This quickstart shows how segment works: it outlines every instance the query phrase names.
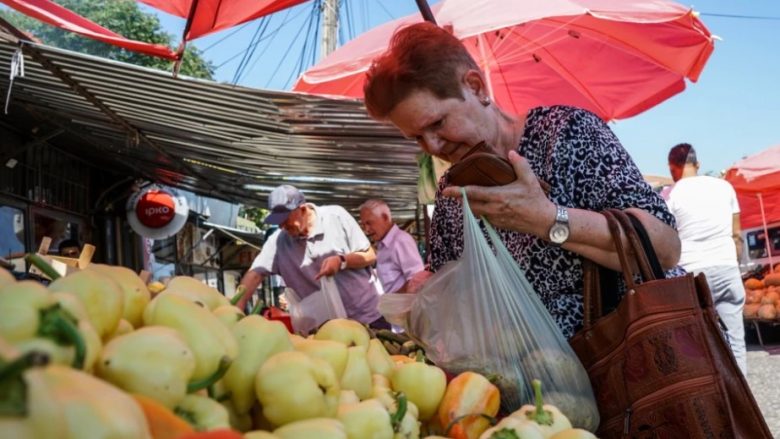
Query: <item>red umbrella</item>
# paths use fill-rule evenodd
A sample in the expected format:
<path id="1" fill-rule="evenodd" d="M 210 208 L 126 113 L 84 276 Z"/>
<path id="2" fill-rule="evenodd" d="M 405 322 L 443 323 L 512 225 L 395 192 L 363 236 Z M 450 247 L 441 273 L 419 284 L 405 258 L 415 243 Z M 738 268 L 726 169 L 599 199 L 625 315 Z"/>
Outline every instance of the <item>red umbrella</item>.
<path id="1" fill-rule="evenodd" d="M 308 0 L 136 0 L 163 11 L 187 20 L 183 36 L 182 43 L 234 26 L 307 1 Z M 140 53 L 173 60 L 180 60 L 184 49 L 184 44 L 175 52 L 165 46 L 127 39 L 57 4 L 50 0 L 0 0 L 0 1 L 24 14 L 46 23 L 80 35 Z M 434 21 L 426 0 L 416 0 L 422 16 L 429 21 Z"/>
<path id="2" fill-rule="evenodd" d="M 184 35 L 184 40 L 189 41 L 269 14 L 308 1 L 306 0 L 137 0 L 143 3 L 171 14 L 188 20 Z"/>
<path id="3" fill-rule="evenodd" d="M 714 38 L 691 9 L 666 0 L 445 0 L 431 7 L 439 25 L 451 25 L 456 36 L 462 40 L 485 73 L 494 98 L 503 108 L 516 113 L 538 105 L 566 104 L 588 109 L 608 120 L 633 116 L 684 90 L 686 78 L 696 82 L 714 47 Z M 413 15 L 374 28 L 343 46 L 301 76 L 294 89 L 311 93 L 361 98 L 364 74 L 373 59 L 384 51 L 392 34 L 399 26 L 420 21 L 419 15 Z"/>

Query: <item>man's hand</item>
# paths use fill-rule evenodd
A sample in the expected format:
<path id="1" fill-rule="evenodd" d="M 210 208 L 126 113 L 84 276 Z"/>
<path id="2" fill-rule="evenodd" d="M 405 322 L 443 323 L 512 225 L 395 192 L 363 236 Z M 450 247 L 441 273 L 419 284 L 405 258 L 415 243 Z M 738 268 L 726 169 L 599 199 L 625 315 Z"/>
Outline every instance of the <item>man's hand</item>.
<path id="1" fill-rule="evenodd" d="M 341 261 L 341 257 L 337 255 L 331 256 L 323 260 L 320 271 L 315 277 L 315 280 L 319 280 L 322 276 L 332 276 L 340 271 Z"/>
<path id="2" fill-rule="evenodd" d="M 246 292 L 236 305 L 239 309 L 244 310 L 247 303 L 254 294 L 258 286 L 263 282 L 264 276 L 257 273 L 251 270 L 249 270 L 244 276 L 239 284 L 246 289 Z"/>

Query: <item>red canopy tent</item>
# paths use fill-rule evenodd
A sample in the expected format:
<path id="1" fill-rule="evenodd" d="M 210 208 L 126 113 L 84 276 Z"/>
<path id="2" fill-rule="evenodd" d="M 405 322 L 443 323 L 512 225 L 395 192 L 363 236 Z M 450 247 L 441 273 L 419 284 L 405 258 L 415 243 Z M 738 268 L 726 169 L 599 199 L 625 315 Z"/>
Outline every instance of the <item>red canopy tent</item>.
<path id="1" fill-rule="evenodd" d="M 726 173 L 725 179 L 731 183 L 735 190 L 740 207 L 740 219 L 742 229 L 762 227 L 764 239 L 766 244 L 766 255 L 769 259 L 770 268 L 774 266 L 772 248 L 774 244 L 770 245 L 768 224 L 780 222 L 780 145 L 767 149 L 757 154 L 747 157 L 733 165 Z"/>
<path id="2" fill-rule="evenodd" d="M 730 182 L 736 191 L 741 211 L 741 224 L 743 228 L 752 228 L 780 221 L 780 145 L 767 149 L 757 154 L 748 157 L 736 163 L 727 171 L 725 179 Z"/>

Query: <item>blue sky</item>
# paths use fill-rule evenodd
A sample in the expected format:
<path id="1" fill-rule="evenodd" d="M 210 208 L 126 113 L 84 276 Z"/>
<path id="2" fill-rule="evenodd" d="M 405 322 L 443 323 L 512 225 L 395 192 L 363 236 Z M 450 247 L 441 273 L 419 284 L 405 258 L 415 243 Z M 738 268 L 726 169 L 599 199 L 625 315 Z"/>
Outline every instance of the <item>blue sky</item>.
<path id="1" fill-rule="evenodd" d="M 741 158 L 780 143 L 780 31 L 780 0 L 703 0 L 688 4 L 703 14 L 702 19 L 713 34 L 720 36 L 715 49 L 697 84 L 689 84 L 684 92 L 633 118 L 612 123 L 612 127 L 644 173 L 667 175 L 666 156 L 669 148 L 678 142 L 689 142 L 695 146 L 704 172 L 719 172 Z M 259 88 L 288 89 L 296 77 L 313 3 L 309 2 L 276 14 L 268 22 L 265 40 L 256 46 L 253 57 L 247 61 L 238 81 L 240 85 Z M 256 21 L 239 28 L 224 31 L 192 42 L 218 67 L 215 78 L 220 81 L 233 82 L 244 54 L 260 24 Z M 350 19 L 342 25 L 341 39 L 348 39 L 377 24 L 417 11 L 414 0 L 346 0 Z M 158 14 L 169 32 L 180 35 L 185 22 L 178 18 Z M 770 17 L 775 19 L 720 17 L 711 14 Z M 269 31 L 278 27 L 279 31 L 272 38 Z M 307 45 L 317 44 L 309 34 Z"/>

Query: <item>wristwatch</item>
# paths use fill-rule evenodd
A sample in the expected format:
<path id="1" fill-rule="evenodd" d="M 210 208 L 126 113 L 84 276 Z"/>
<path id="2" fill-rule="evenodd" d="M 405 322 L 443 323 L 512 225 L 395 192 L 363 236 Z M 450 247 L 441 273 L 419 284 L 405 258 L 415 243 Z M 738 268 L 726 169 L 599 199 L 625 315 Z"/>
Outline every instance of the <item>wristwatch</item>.
<path id="1" fill-rule="evenodd" d="M 344 255 L 339 255 L 341 262 L 339 270 L 342 271 L 346 269 L 347 269 L 347 263 L 346 256 Z"/>
<path id="2" fill-rule="evenodd" d="M 551 243 L 556 246 L 562 246 L 568 239 L 570 234 L 568 212 L 564 206 L 556 206 L 557 208 L 555 222 L 551 227 L 549 231 L 549 238 Z"/>

